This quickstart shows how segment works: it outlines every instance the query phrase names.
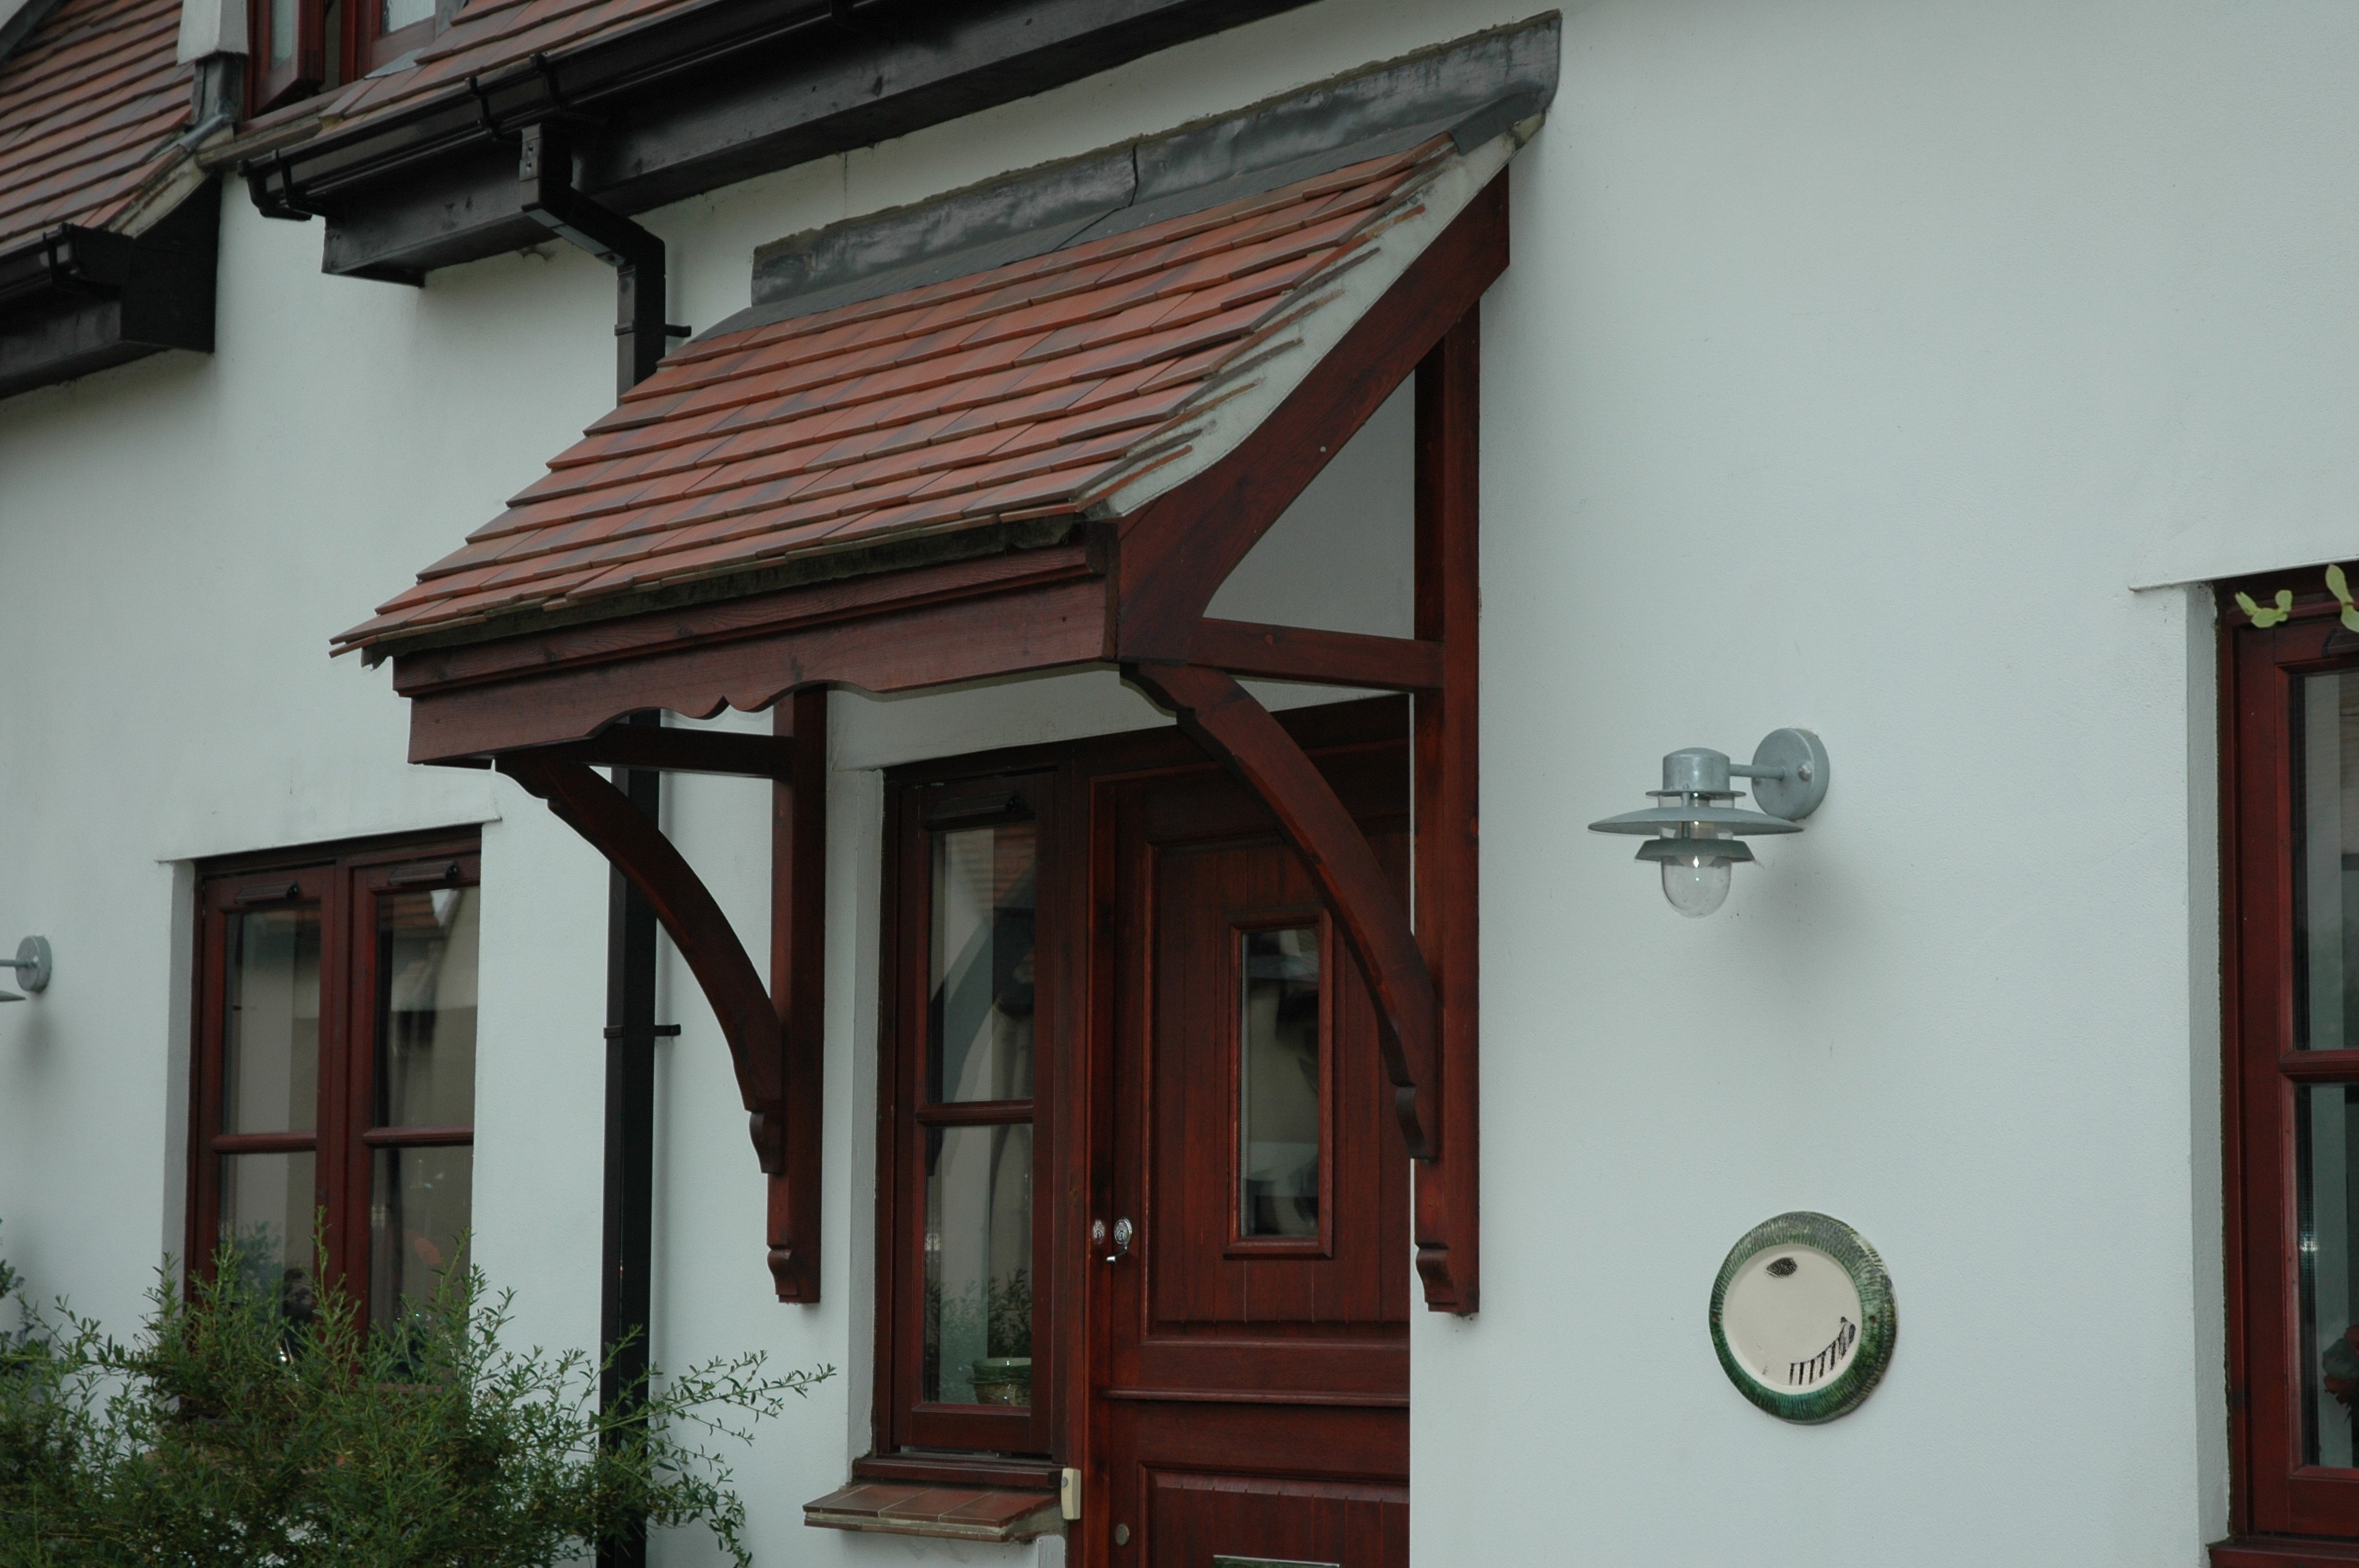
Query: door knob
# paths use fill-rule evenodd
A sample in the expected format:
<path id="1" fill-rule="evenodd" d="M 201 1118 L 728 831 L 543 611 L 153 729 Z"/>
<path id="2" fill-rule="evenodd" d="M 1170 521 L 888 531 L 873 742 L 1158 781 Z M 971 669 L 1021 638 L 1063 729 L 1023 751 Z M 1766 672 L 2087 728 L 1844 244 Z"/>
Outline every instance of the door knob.
<path id="1" fill-rule="evenodd" d="M 1112 1231 L 1112 1240 L 1114 1251 L 1106 1255 L 1103 1260 L 1108 1264 L 1116 1263 L 1128 1255 L 1136 1232 L 1132 1221 L 1125 1217 L 1116 1220 Z"/>

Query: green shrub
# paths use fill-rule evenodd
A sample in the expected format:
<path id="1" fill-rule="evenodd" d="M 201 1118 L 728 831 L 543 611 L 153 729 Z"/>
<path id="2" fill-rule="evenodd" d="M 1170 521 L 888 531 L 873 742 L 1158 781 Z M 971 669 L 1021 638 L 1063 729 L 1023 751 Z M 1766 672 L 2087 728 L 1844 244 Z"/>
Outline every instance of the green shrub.
<path id="1" fill-rule="evenodd" d="M 744 1568 L 744 1511 L 714 1443 L 737 1439 L 833 1370 L 770 1375 L 758 1353 L 721 1360 L 641 1385 L 639 1403 L 612 1413 L 595 1408 L 601 1365 L 583 1353 L 506 1349 L 510 1296 L 487 1297 L 476 1270 L 451 1270 L 432 1300 L 396 1330 L 372 1329 L 345 1292 L 323 1285 L 302 1321 L 282 1310 L 281 1294 L 225 1246 L 212 1274 L 183 1295 L 160 1276 L 138 1336 L 123 1345 L 85 1318 L 27 1313 L 27 1332 L 0 1337 L 0 1564 L 12 1568 L 529 1568 L 578 1556 L 644 1519 L 657 1527 L 706 1526 Z M 0 1265 L 0 1295 L 17 1281 Z"/>

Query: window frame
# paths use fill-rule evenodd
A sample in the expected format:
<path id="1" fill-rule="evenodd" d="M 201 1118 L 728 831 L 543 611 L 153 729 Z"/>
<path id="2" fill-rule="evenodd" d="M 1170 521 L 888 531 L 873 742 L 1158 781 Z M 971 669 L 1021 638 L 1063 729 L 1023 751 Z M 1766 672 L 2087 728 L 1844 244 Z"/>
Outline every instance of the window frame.
<path id="1" fill-rule="evenodd" d="M 2359 1470 L 2304 1465 L 2296 1095 L 2303 1087 L 2359 1084 L 2359 1050 L 2317 1051 L 2298 1049 L 2295 775 L 2301 679 L 2359 668 L 2359 634 L 2343 627 L 2339 602 L 2322 591 L 2304 592 L 2282 623 L 2256 628 L 2234 598 L 2239 589 L 2264 606 L 2288 582 L 2321 582 L 2321 575 L 2309 570 L 2219 585 L 2223 1180 L 2234 1541 L 2220 1543 L 2217 1563 L 2278 1561 L 2269 1536 L 2359 1538 Z"/>
<path id="2" fill-rule="evenodd" d="M 447 29 L 455 6 L 439 0 L 431 16 L 391 32 L 376 31 L 385 0 L 294 0 L 296 40 L 288 66 L 275 72 L 271 70 L 272 0 L 248 0 L 249 53 L 249 114 L 258 115 L 359 80 L 407 53 L 425 47 Z M 332 49 L 337 69 L 332 77 L 329 68 Z"/>
<path id="3" fill-rule="evenodd" d="M 249 57 L 249 114 L 257 115 L 319 92 L 326 83 L 326 0 L 294 0 L 295 44 L 286 68 L 274 71 L 271 67 L 273 43 L 272 0 L 248 0 Z"/>
<path id="4" fill-rule="evenodd" d="M 1340 966 L 1353 962 L 1339 941 L 1331 914 L 1319 904 L 1306 903 L 1234 916 L 1229 921 L 1225 981 L 1230 1013 L 1227 1108 L 1229 1119 L 1227 1234 L 1223 1255 L 1231 1258 L 1332 1258 L 1334 1254 L 1336 1126 L 1334 1099 L 1335 1052 L 1334 979 Z M 1317 1026 L 1319 1077 L 1317 1107 L 1319 1225 L 1316 1232 L 1304 1236 L 1253 1235 L 1245 1232 L 1243 1196 L 1245 1175 L 1245 1094 L 1246 1057 L 1243 1000 L 1246 980 L 1245 938 L 1253 932 L 1307 927 L 1315 929 L 1321 967 Z"/>
<path id="5" fill-rule="evenodd" d="M 210 1277 L 218 1233 L 222 1158 L 235 1153 L 312 1151 L 314 1154 L 314 1211 L 324 1210 L 325 1254 L 314 1260 L 316 1277 L 339 1281 L 350 1300 L 369 1303 L 371 1162 L 380 1146 L 473 1146 L 474 1126 L 388 1130 L 375 1128 L 376 1027 L 375 924 L 378 901 L 386 894 L 436 888 L 481 887 L 480 835 L 471 830 L 224 858 L 201 862 L 196 879 L 185 1244 L 188 1278 Z M 318 1098 L 311 1133 L 223 1133 L 230 915 L 304 906 L 319 909 L 321 924 Z"/>
<path id="6" fill-rule="evenodd" d="M 1049 930 L 1073 930 L 1063 892 L 1059 829 L 1062 792 L 1054 771 L 1028 771 L 895 783 L 888 786 L 886 856 L 886 899 L 880 997 L 875 1458 L 891 1459 L 917 1452 L 1043 1463 L 1058 1452 L 1060 1357 L 1053 1238 L 1057 1233 L 1059 1060 L 1071 1053 L 1065 1035 L 1075 1021 L 1062 1002 L 1071 980 L 1062 944 L 1046 939 Z M 923 1401 L 925 1135 L 928 1126 L 1008 1125 L 1021 1105 L 1032 1130 L 1032 1403 L 1023 1410 Z M 1036 920 L 1032 1099 L 920 1106 L 928 1081 L 933 843 L 937 833 L 1018 820 L 1032 822 L 1036 831 Z M 964 815 L 935 824 L 927 819 L 946 802 L 985 795 L 1011 797 L 1012 808 L 997 816 Z"/>

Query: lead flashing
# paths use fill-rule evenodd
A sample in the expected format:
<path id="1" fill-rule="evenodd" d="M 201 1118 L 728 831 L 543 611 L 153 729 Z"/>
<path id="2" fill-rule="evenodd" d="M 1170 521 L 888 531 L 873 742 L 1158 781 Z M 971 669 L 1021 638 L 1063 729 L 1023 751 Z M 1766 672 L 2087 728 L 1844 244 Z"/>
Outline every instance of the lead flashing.
<path id="1" fill-rule="evenodd" d="M 1464 154 L 1543 115 L 1557 89 L 1561 16 L 1551 13 L 1429 49 L 1158 135 L 987 181 L 935 199 L 791 235 L 756 250 L 751 308 L 709 329 L 700 341 L 971 274 L 1254 195 L 1448 134 Z"/>

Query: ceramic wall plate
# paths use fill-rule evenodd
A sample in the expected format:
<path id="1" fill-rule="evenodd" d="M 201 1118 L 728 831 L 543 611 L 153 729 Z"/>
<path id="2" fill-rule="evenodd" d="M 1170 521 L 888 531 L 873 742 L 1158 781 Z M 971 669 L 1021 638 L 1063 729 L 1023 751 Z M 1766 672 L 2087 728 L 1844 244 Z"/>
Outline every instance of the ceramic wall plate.
<path id="1" fill-rule="evenodd" d="M 1799 1424 L 1827 1422 L 1853 1411 L 1875 1388 L 1890 1360 L 1897 1330 L 1890 1278 L 1875 1250 L 1851 1227 L 1822 1214 L 1797 1210 L 1756 1226 L 1729 1253 L 1712 1287 L 1709 1323 L 1714 1348 L 1729 1379 L 1748 1400 L 1767 1412 Z"/>

